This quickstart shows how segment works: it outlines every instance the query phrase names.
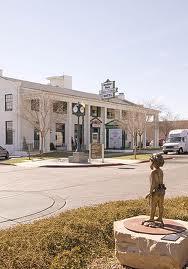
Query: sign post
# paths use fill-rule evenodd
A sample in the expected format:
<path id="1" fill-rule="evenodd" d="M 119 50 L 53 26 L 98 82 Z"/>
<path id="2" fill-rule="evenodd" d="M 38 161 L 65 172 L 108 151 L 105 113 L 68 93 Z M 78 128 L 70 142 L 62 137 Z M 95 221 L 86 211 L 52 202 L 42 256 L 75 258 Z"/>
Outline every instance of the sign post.
<path id="1" fill-rule="evenodd" d="M 89 163 L 91 163 L 91 144 L 89 144 Z"/>
<path id="2" fill-rule="evenodd" d="M 102 144 L 102 163 L 104 163 L 104 144 Z"/>

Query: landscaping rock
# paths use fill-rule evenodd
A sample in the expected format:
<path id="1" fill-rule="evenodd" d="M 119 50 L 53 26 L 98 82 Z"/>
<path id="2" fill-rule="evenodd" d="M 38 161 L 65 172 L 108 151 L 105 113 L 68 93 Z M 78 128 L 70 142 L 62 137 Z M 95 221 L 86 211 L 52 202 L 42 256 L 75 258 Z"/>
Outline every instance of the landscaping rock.
<path id="1" fill-rule="evenodd" d="M 182 232 L 180 238 L 175 241 L 162 240 L 163 235 L 157 235 L 142 233 L 137 233 L 126 229 L 124 224 L 125 220 L 123 220 L 114 222 L 115 244 L 116 252 L 116 256 L 120 264 L 128 266 L 132 268 L 143 269 L 182 269 L 188 261 L 188 230 Z M 184 226 L 188 229 L 188 222 L 178 220 L 177 222 Z M 134 218 L 140 218 L 140 222 L 143 216 L 139 216 Z"/>

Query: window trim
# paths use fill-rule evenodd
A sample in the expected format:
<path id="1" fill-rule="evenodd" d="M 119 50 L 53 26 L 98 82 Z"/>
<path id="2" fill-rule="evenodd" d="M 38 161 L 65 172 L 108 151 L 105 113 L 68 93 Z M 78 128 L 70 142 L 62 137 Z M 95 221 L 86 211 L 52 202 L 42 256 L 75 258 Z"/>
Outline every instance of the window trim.
<path id="1" fill-rule="evenodd" d="M 53 101 L 52 108 L 53 113 L 60 114 L 67 114 L 67 102 L 65 101 L 55 101 L 54 103 Z"/>
<path id="2" fill-rule="evenodd" d="M 5 94 L 5 111 L 12 111 L 13 109 L 13 94 Z M 9 98 L 6 97 L 11 97 L 9 101 Z"/>
<path id="3" fill-rule="evenodd" d="M 92 106 L 91 104 L 90 115 L 90 116 L 95 117 L 101 117 L 101 107 L 97 106 Z"/>

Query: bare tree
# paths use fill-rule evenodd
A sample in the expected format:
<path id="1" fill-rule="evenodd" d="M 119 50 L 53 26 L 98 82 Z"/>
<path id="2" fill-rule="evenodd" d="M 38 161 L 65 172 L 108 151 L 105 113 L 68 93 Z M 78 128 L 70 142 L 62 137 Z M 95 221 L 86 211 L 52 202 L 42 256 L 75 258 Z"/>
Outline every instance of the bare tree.
<path id="1" fill-rule="evenodd" d="M 51 124 L 54 119 L 52 116 L 54 111 L 56 115 L 56 119 L 59 118 L 63 118 L 64 114 L 64 102 L 62 101 L 53 101 L 52 97 L 49 93 L 43 92 L 37 94 L 33 93 L 28 94 L 28 92 L 26 93 L 22 93 L 20 97 L 21 97 L 20 108 L 20 113 L 21 117 L 25 119 L 32 127 L 38 131 L 40 139 L 39 140 L 39 145 L 40 153 L 46 152 L 45 151 L 45 147 L 46 137 L 49 132 L 50 132 L 51 128 Z"/>
<path id="2" fill-rule="evenodd" d="M 139 139 L 139 148 L 141 151 L 142 145 L 142 140 L 145 130 L 146 132 L 147 123 L 150 121 L 151 117 L 148 113 L 149 112 L 145 109 L 146 110 L 141 109 L 138 111 L 137 118 L 137 125 L 138 131 L 137 131 Z"/>
<path id="3" fill-rule="evenodd" d="M 167 111 L 167 109 L 165 105 L 160 103 L 159 101 L 154 98 L 146 100 L 144 100 L 140 103 L 149 109 L 156 110 L 157 110 L 161 112 L 163 112 Z"/>
<path id="4" fill-rule="evenodd" d="M 165 142 L 167 138 L 169 133 L 172 129 L 176 129 L 176 122 L 179 118 L 179 116 L 178 115 L 174 115 L 170 112 L 167 112 L 161 116 L 160 121 L 160 131 L 164 137 Z"/>
<path id="5" fill-rule="evenodd" d="M 149 114 L 148 116 L 147 111 L 143 106 L 136 106 L 138 107 L 134 107 L 126 112 L 126 115 L 123 120 L 122 118 L 121 124 L 121 128 L 127 131 L 131 136 L 133 140 L 133 144 L 134 156 L 136 160 L 137 150 L 137 139 L 139 136 L 139 145 L 141 149 L 142 139 L 142 138 L 144 131 L 145 131 L 147 122 L 149 118 Z"/>
<path id="6" fill-rule="evenodd" d="M 163 104 L 159 103 L 156 99 L 149 99 L 151 100 L 143 101 L 143 102 L 145 106 L 151 109 L 157 110 L 160 111 L 159 118 L 159 131 L 161 135 L 162 135 L 164 140 L 166 140 L 170 131 L 177 128 L 177 120 L 181 119 L 179 118 L 181 117 L 177 114 L 171 113 L 167 107 Z M 153 128 L 153 124 L 150 124 L 150 128 Z"/>

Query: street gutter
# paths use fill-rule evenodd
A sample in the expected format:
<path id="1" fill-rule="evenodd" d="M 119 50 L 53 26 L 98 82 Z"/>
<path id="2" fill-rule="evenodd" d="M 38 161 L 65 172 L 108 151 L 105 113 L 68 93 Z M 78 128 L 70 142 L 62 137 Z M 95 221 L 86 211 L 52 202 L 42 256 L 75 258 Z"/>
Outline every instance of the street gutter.
<path id="1" fill-rule="evenodd" d="M 0 165 L 11 166 L 16 166 L 16 164 L 6 163 L 0 162 Z"/>

